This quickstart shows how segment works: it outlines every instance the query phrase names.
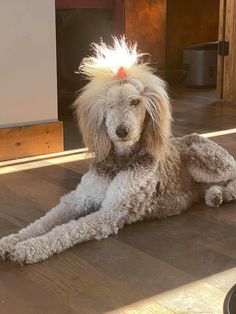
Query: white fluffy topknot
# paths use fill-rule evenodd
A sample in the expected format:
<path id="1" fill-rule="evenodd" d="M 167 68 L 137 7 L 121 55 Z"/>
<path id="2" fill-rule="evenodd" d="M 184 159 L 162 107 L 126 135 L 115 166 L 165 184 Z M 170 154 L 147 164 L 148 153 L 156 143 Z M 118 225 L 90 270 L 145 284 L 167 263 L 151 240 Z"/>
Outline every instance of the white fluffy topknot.
<path id="1" fill-rule="evenodd" d="M 142 57 L 148 54 L 138 52 L 137 47 L 137 43 L 131 43 L 127 41 L 125 37 L 123 37 L 120 39 L 113 37 L 113 46 L 106 45 L 102 40 L 100 44 L 92 43 L 91 46 L 93 51 L 93 55 L 89 57 L 86 57 L 83 59 L 78 72 L 82 74 L 89 79 L 108 79 L 110 80 L 115 79 L 118 72 L 120 68 L 124 68 L 128 75 L 130 69 L 137 65 L 147 66 L 149 64 L 147 62 L 143 62 Z M 149 67 L 149 71 L 151 70 Z"/>

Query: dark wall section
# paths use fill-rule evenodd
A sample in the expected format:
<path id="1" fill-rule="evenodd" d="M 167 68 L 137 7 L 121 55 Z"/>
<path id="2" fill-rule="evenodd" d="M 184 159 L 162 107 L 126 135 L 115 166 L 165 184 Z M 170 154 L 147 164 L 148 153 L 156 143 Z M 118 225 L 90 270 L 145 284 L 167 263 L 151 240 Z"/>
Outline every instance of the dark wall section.
<path id="1" fill-rule="evenodd" d="M 194 44 L 210 41 L 216 41 L 218 38 L 219 10 L 219 0 L 167 0 L 167 17 L 166 40 L 166 65 L 168 69 L 180 69 L 182 65 L 182 51 L 184 47 Z"/>
<path id="2" fill-rule="evenodd" d="M 165 63 L 165 45 L 166 35 L 165 31 L 166 27 L 166 0 L 125 0 L 125 31 L 127 38 L 133 41 L 137 41 L 139 48 L 144 52 L 149 52 L 152 56 L 152 60 L 155 66 L 158 66 L 158 68 L 163 67 Z"/>
<path id="3" fill-rule="evenodd" d="M 104 9 L 63 9 L 61 10 L 56 10 L 56 20 L 57 42 L 57 59 L 58 85 L 59 91 L 65 90 L 68 91 L 74 91 L 79 89 L 85 82 L 81 80 L 81 76 L 75 73 L 84 57 L 91 54 L 90 50 L 91 50 L 90 44 L 93 42 L 99 43 L 102 37 L 105 42 L 111 43 L 111 35 L 113 32 L 113 14 L 112 10 Z"/>

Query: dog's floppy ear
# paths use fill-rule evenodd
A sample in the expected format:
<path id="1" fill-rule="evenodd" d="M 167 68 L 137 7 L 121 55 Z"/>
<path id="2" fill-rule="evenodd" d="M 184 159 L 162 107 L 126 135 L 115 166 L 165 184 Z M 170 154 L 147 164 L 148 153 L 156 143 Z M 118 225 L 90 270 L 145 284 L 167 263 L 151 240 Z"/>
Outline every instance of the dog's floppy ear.
<path id="1" fill-rule="evenodd" d="M 111 148 L 111 143 L 106 131 L 106 127 L 104 121 L 104 105 L 96 102 L 97 100 L 89 95 L 88 90 L 85 89 L 77 99 L 74 105 L 76 112 L 77 119 L 83 138 L 84 144 L 88 147 L 88 151 L 95 154 L 95 158 L 99 161 L 103 160 L 108 154 Z"/>
<path id="2" fill-rule="evenodd" d="M 171 116 L 169 98 L 167 92 L 166 92 L 164 83 L 158 79 L 158 83 L 155 88 L 151 87 L 145 87 L 143 93 L 144 98 L 144 102 L 147 112 L 145 121 L 144 132 L 144 139 L 146 142 L 148 152 L 156 158 L 159 154 L 168 148 L 169 138 L 171 134 Z"/>

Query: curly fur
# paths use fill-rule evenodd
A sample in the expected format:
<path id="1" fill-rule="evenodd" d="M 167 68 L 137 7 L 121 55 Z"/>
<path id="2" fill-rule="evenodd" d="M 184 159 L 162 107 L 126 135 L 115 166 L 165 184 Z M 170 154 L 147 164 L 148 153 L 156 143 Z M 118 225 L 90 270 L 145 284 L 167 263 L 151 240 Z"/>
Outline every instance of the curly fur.
<path id="1" fill-rule="evenodd" d="M 90 81 L 81 92 L 75 104 L 75 108 L 83 138 L 90 151 L 95 154 L 95 160 L 90 169 L 83 177 L 76 189 L 63 197 L 58 205 L 41 218 L 15 234 L 0 239 L 0 256 L 21 263 L 33 263 L 41 261 L 79 243 L 93 239 L 103 239 L 116 232 L 125 225 L 147 218 L 161 218 L 179 214 L 189 208 L 193 203 L 205 200 L 207 205 L 217 207 L 223 202 L 228 202 L 236 199 L 236 162 L 230 154 L 215 143 L 196 134 L 174 139 L 171 135 L 171 115 L 169 101 L 164 82 L 152 73 L 152 69 L 141 60 L 143 55 L 138 53 L 135 45 L 128 45 L 123 38 L 120 42 L 115 38 L 114 47 L 108 47 L 104 44 L 94 45 L 95 55 L 84 60 L 80 70 Z M 125 68 L 126 76 L 122 79 L 116 79 L 120 67 Z M 125 130 L 125 134 L 119 133 L 119 129 Z"/>

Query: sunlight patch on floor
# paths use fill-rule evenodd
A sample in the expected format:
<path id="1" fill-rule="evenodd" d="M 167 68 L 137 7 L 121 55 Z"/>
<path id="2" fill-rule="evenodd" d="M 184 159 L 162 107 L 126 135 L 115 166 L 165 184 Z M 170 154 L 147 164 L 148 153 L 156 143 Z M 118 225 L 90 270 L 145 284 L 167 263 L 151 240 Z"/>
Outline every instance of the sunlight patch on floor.
<path id="1" fill-rule="evenodd" d="M 43 155 L 41 159 L 41 156 L 28 158 L 24 158 L 0 163 L 0 175 L 5 174 L 22 171 L 26 170 L 39 168 L 46 167 L 54 165 L 58 165 L 77 161 L 87 160 L 91 158 L 87 153 L 87 149 L 83 149 L 78 153 L 69 154 L 68 150 L 64 155 L 63 153 L 57 154 L 48 155 L 48 159 Z"/>
<path id="2" fill-rule="evenodd" d="M 140 301 L 106 313 L 107 314 L 136 314 L 147 313 L 170 314 L 174 313 L 189 314 L 199 313 L 210 314 L 222 314 L 223 310 L 223 304 L 226 294 L 234 284 L 234 280 L 236 277 L 236 267 L 235 267 L 202 279 L 168 291 L 161 293 L 149 298 Z"/>
<path id="3" fill-rule="evenodd" d="M 232 134 L 236 133 L 236 128 L 231 128 L 233 129 L 222 130 L 213 132 L 200 134 L 201 136 L 209 138 L 214 137 L 226 135 Z"/>
<path id="4" fill-rule="evenodd" d="M 16 159 L 11 160 L 3 161 L 0 162 L 0 167 L 5 166 L 9 166 L 29 162 L 42 160 L 54 158 L 61 157 L 69 156 L 78 154 L 85 153 L 88 151 L 87 148 L 78 148 L 80 149 L 76 149 L 65 151 L 55 153 L 39 155 L 31 157 L 27 157 Z"/>

